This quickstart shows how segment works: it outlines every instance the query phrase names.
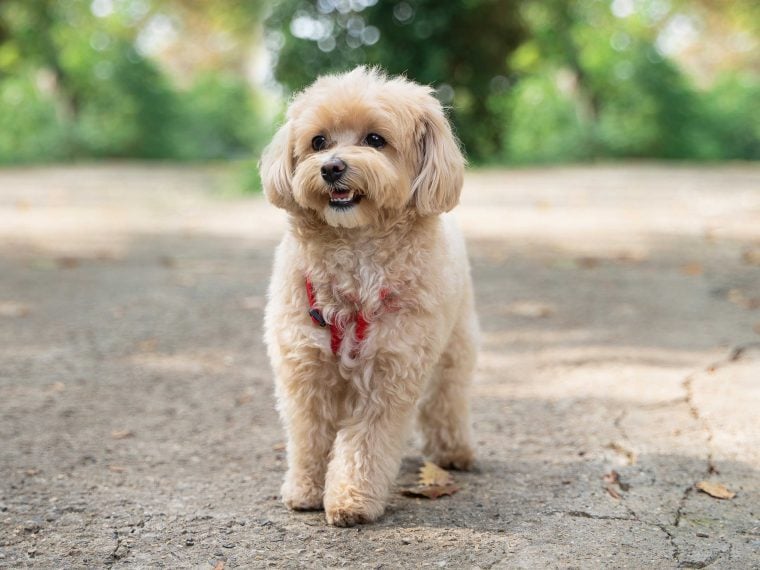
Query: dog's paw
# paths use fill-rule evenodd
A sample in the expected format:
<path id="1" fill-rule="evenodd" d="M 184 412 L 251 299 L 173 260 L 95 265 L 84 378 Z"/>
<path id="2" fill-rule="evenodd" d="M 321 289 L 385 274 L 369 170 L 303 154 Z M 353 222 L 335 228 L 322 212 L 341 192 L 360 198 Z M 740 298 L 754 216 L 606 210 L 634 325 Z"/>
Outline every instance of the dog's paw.
<path id="1" fill-rule="evenodd" d="M 358 496 L 357 493 L 348 491 L 344 493 L 325 498 L 325 505 L 326 519 L 329 524 L 340 527 L 350 527 L 359 524 L 364 524 L 372 522 L 378 519 L 384 513 L 384 507 L 383 502 L 369 498 L 365 496 Z"/>
<path id="2" fill-rule="evenodd" d="M 437 465 L 445 469 L 452 469 L 462 471 L 470 471 L 474 463 L 474 453 L 470 447 L 464 447 L 455 451 L 450 451 L 434 453 L 430 459 Z"/>
<path id="3" fill-rule="evenodd" d="M 336 505 L 338 506 L 326 507 L 326 519 L 328 524 L 340 527 L 351 527 L 360 524 L 364 524 L 372 522 L 378 519 L 383 514 L 383 509 L 361 507 L 357 505 L 347 506 Z"/>
<path id="4" fill-rule="evenodd" d="M 321 486 L 315 485 L 308 481 L 295 482 L 297 481 L 286 480 L 281 489 L 282 501 L 288 508 L 298 511 L 323 510 L 323 490 Z"/>

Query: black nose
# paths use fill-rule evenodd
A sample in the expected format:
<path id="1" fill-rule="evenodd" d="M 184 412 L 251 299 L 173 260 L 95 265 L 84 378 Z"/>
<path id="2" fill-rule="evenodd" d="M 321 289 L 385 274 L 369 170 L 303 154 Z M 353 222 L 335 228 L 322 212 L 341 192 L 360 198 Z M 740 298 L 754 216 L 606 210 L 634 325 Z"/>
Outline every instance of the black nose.
<path id="1" fill-rule="evenodd" d="M 324 163 L 321 168 L 321 174 L 323 179 L 328 182 L 333 183 L 337 181 L 342 176 L 346 169 L 346 163 L 341 159 L 333 157 Z"/>

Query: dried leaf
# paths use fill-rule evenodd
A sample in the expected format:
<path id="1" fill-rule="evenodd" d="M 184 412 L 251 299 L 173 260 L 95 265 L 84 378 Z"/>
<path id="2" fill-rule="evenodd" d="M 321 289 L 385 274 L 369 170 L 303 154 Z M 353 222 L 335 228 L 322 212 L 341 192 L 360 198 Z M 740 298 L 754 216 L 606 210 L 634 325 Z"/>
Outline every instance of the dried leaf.
<path id="1" fill-rule="evenodd" d="M 226 563 L 222 560 L 218 560 L 213 569 L 214 570 L 224 570 L 225 564 Z"/>
<path id="2" fill-rule="evenodd" d="M 283 442 L 275 444 L 272 448 L 272 450 L 276 452 L 281 452 L 286 450 L 286 446 Z"/>
<path id="3" fill-rule="evenodd" d="M 111 438 L 119 440 L 135 436 L 134 435 L 133 431 L 129 430 L 116 430 L 111 432 Z"/>
<path id="4" fill-rule="evenodd" d="M 607 448 L 612 450 L 626 457 L 628 464 L 631 465 L 635 464 L 637 459 L 636 453 L 617 442 L 612 442 L 607 445 Z"/>
<path id="5" fill-rule="evenodd" d="M 0 301 L 0 317 L 18 318 L 27 316 L 30 312 L 30 308 L 26 305 L 22 303 L 12 302 L 4 302 Z"/>
<path id="6" fill-rule="evenodd" d="M 721 484 L 707 481 L 700 481 L 694 486 L 699 490 L 715 498 L 722 499 L 731 499 L 735 497 L 736 493 L 731 491 Z"/>
<path id="7" fill-rule="evenodd" d="M 530 318 L 546 318 L 551 316 L 555 313 L 555 309 L 550 305 L 535 301 L 518 301 L 507 306 L 500 311 L 503 314 L 513 315 Z"/>
<path id="8" fill-rule="evenodd" d="M 641 252 L 626 251 L 618 254 L 615 258 L 618 262 L 622 263 L 626 263 L 637 264 L 642 263 L 647 260 L 647 256 L 645 253 Z"/>
<path id="9" fill-rule="evenodd" d="M 253 400 L 253 396 L 254 395 L 249 392 L 245 392 L 237 397 L 236 400 L 236 404 L 240 406 L 248 403 L 252 401 Z"/>
<path id="10" fill-rule="evenodd" d="M 691 262 L 683 265 L 680 267 L 680 271 L 684 274 L 690 276 L 699 276 L 703 274 L 704 270 L 703 266 L 699 263 L 695 262 Z"/>
<path id="11" fill-rule="evenodd" d="M 620 479 L 619 473 L 615 470 L 613 470 L 603 476 L 603 481 L 608 485 L 616 485 L 623 491 L 627 491 L 630 489 L 630 485 L 623 483 Z"/>
<path id="12" fill-rule="evenodd" d="M 448 485 L 433 485 L 429 486 L 421 485 L 406 489 L 402 492 L 405 496 L 414 497 L 424 497 L 430 499 L 436 499 L 442 496 L 449 496 L 455 494 L 459 489 L 458 485 L 452 484 Z"/>
<path id="13" fill-rule="evenodd" d="M 748 297 L 744 292 L 739 289 L 733 288 L 728 291 L 727 295 L 727 299 L 734 304 L 743 308 L 750 310 L 760 308 L 760 298 L 756 297 Z"/>
<path id="14" fill-rule="evenodd" d="M 112 465 L 108 465 L 109 472 L 110 471 L 116 473 L 121 473 L 126 471 L 126 467 L 125 467 L 118 465 L 110 464 Z"/>
<path id="15" fill-rule="evenodd" d="M 141 352 L 154 352 L 158 346 L 158 342 L 156 338 L 151 337 L 138 342 L 137 345 L 137 349 Z"/>
<path id="16" fill-rule="evenodd" d="M 168 255 L 163 255 L 158 258 L 159 264 L 167 268 L 174 268 L 177 264 L 176 259 Z"/>
<path id="17" fill-rule="evenodd" d="M 599 258 L 588 256 L 579 258 L 575 260 L 576 265 L 583 269 L 592 269 L 596 267 L 600 264 L 601 260 Z"/>
<path id="18" fill-rule="evenodd" d="M 606 473 L 603 477 L 603 481 L 608 484 L 617 484 L 619 481 L 619 475 L 617 471 L 613 470 L 608 473 Z"/>
<path id="19" fill-rule="evenodd" d="M 419 479 L 418 483 L 421 485 L 446 485 L 453 484 L 453 478 L 450 473 L 432 462 L 426 461 L 420 469 L 419 474 Z"/>
<path id="20" fill-rule="evenodd" d="M 609 495 L 613 498 L 618 500 L 621 499 L 621 495 L 610 485 L 605 485 L 605 489 Z"/>
<path id="21" fill-rule="evenodd" d="M 57 262 L 58 267 L 65 269 L 71 269 L 75 268 L 79 266 L 81 262 L 81 260 L 75 257 L 71 256 L 63 256 L 56 259 L 56 264 Z"/>
<path id="22" fill-rule="evenodd" d="M 450 473 L 431 462 L 426 461 L 420 469 L 419 474 L 418 485 L 404 490 L 403 493 L 405 496 L 418 497 L 425 497 L 431 499 L 436 499 L 442 496 L 452 495 L 458 491 L 459 487 L 455 484 L 452 476 Z"/>
<path id="23" fill-rule="evenodd" d="M 751 265 L 760 266 L 760 248 L 756 248 L 754 249 L 749 249 L 745 250 L 742 254 L 742 261 L 746 264 Z"/>

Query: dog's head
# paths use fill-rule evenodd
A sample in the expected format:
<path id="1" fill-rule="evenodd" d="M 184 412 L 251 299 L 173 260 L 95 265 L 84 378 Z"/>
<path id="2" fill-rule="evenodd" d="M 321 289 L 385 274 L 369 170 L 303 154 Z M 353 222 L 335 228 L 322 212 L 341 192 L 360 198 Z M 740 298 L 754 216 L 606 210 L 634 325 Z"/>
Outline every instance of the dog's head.
<path id="1" fill-rule="evenodd" d="M 431 93 L 431 89 L 400 78 L 388 78 L 378 70 L 360 67 L 346 74 L 322 77 L 295 98 L 287 112 L 287 119 L 263 154 L 261 161 L 261 173 L 265 194 L 273 204 L 295 213 L 310 209 L 330 226 L 353 227 L 370 225 L 383 214 L 413 209 L 422 217 L 450 210 L 457 204 L 461 189 L 465 162 L 441 106 Z"/>

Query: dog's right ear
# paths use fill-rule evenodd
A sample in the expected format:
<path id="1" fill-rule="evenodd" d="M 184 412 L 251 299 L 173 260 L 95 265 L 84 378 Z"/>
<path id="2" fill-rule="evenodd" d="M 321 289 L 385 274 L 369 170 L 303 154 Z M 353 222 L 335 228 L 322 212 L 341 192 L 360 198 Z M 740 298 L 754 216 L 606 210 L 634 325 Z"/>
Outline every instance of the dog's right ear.
<path id="1" fill-rule="evenodd" d="M 272 204 L 283 209 L 289 209 L 294 203 L 292 192 L 293 165 L 294 161 L 289 122 L 286 122 L 277 132 L 272 141 L 262 153 L 259 166 L 262 183 L 265 195 Z"/>

